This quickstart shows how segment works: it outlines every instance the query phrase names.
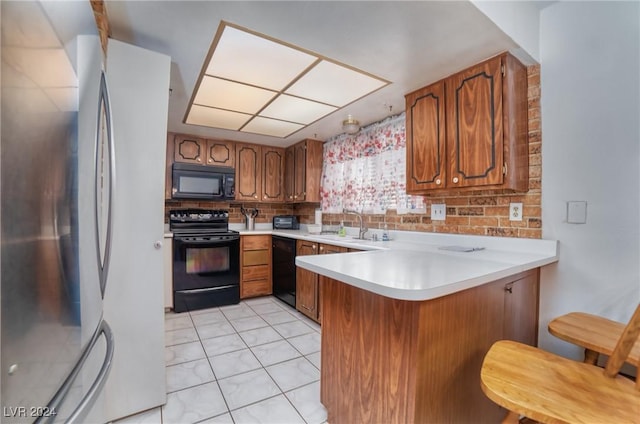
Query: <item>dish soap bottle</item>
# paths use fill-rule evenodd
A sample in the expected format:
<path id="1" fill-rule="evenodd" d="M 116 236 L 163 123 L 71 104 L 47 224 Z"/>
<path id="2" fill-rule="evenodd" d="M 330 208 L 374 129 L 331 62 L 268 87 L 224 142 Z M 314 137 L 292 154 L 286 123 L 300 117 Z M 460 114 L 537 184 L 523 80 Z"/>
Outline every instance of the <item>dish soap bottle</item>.
<path id="1" fill-rule="evenodd" d="M 342 237 L 346 236 L 346 229 L 345 229 L 343 221 L 341 221 L 340 224 L 338 232 L 338 236 Z"/>
<path id="2" fill-rule="evenodd" d="M 382 241 L 387 241 L 391 240 L 389 238 L 388 227 L 386 223 L 385 222 L 383 229 L 382 237 Z"/>

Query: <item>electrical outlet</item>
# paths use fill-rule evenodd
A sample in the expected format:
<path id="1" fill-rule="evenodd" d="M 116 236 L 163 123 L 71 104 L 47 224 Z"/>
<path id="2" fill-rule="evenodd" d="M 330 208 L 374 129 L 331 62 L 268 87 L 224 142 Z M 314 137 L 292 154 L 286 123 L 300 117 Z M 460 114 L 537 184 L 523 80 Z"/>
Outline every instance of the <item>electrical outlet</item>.
<path id="1" fill-rule="evenodd" d="M 444 221 L 446 217 L 446 204 L 432 204 L 431 207 L 431 220 L 436 221 L 434 220 L 439 220 Z"/>
<path id="2" fill-rule="evenodd" d="M 523 217 L 523 203 L 510 203 L 509 212 L 509 217 L 510 221 L 522 221 Z"/>

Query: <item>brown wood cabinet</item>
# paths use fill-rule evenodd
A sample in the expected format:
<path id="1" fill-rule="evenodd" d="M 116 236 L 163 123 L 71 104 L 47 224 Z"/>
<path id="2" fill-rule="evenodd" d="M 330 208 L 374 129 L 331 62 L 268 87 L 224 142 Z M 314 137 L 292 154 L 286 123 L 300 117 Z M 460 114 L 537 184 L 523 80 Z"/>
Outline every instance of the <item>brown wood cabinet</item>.
<path id="1" fill-rule="evenodd" d="M 281 202 L 285 200 L 283 183 L 284 179 L 284 164 L 285 150 L 281 148 L 239 143 L 236 146 L 236 200 L 244 200 L 258 202 Z"/>
<path id="2" fill-rule="evenodd" d="M 261 178 L 262 172 L 261 147 L 257 145 L 245 144 L 238 143 L 236 146 L 236 180 L 235 182 L 236 200 L 259 201 L 262 199 L 262 182 Z"/>
<path id="3" fill-rule="evenodd" d="M 490 283 L 438 298 L 424 301 L 406 301 L 389 298 L 331 279 L 323 283 L 323 297 L 321 399 L 328 412 L 327 422 L 338 423 L 364 422 L 431 423 L 493 423 L 501 420 L 506 413 L 484 395 L 480 386 L 480 368 L 485 354 L 494 342 L 501 339 L 517 338 L 523 335 L 535 344 L 534 336 L 538 323 L 538 268 Z"/>
<path id="4" fill-rule="evenodd" d="M 197 138 L 192 136 L 178 134 L 174 136 L 174 153 L 173 158 L 174 162 L 199 164 L 206 165 L 235 167 L 235 143 L 230 141 Z"/>
<path id="5" fill-rule="evenodd" d="M 318 320 L 318 274 L 309 271 L 300 267 L 296 267 L 296 309 L 314 320 Z M 318 254 L 318 243 L 304 240 L 297 240 L 296 251 L 296 256 L 313 255 Z"/>
<path id="6" fill-rule="evenodd" d="M 240 297 L 245 298 L 272 294 L 272 244 L 270 235 L 242 235 L 240 242 L 241 251 L 240 256 L 241 265 L 240 272 Z"/>
<path id="7" fill-rule="evenodd" d="M 235 142 L 223 140 L 215 140 L 207 139 L 206 156 L 206 165 L 234 167 L 235 165 Z"/>
<path id="8" fill-rule="evenodd" d="M 306 139 L 288 148 L 285 153 L 286 158 L 285 177 L 285 200 L 292 202 L 320 202 L 320 182 L 322 170 L 323 142 L 318 140 Z"/>
<path id="9" fill-rule="evenodd" d="M 262 183 L 262 201 L 269 202 L 283 202 L 285 199 L 284 174 L 285 158 L 285 150 L 282 148 L 263 146 L 261 148 L 262 173 L 261 177 Z"/>
<path id="10" fill-rule="evenodd" d="M 323 283 L 328 278 L 299 267 L 296 267 L 296 308 L 309 317 L 319 323 L 322 323 L 322 311 Z M 350 250 L 345 247 L 327 244 L 311 242 L 302 240 L 297 240 L 297 255 L 308 255 L 323 254 L 344 253 Z"/>
<path id="11" fill-rule="evenodd" d="M 524 191 L 528 190 L 527 91 L 526 67 L 507 52 L 421 89 L 406 95 L 407 179 L 407 193 L 422 193 L 433 190 L 465 191 L 483 189 L 506 189 L 514 191 Z"/>

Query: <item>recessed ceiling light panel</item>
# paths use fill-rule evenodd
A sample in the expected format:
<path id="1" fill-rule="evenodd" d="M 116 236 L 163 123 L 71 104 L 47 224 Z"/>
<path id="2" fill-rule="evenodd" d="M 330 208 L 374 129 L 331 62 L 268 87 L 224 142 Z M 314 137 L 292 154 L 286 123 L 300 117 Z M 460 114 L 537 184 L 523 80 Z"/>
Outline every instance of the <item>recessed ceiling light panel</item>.
<path id="1" fill-rule="evenodd" d="M 301 78 L 286 91 L 286 93 L 337 106 L 342 107 L 384 86 L 387 82 L 379 79 L 337 64 L 326 61 L 322 61 Z"/>
<path id="2" fill-rule="evenodd" d="M 276 92 L 204 75 L 194 101 L 195 105 L 196 104 L 245 113 L 254 114 L 264 107 L 264 105 L 276 95 Z"/>
<path id="3" fill-rule="evenodd" d="M 186 123 L 189 124 L 199 125 L 232 130 L 239 130 L 251 117 L 251 115 L 219 109 L 197 105 L 193 105 L 190 110 L 190 112 Z"/>
<path id="4" fill-rule="evenodd" d="M 320 55 L 230 24 L 222 22 L 217 32 L 191 99 L 189 108 L 185 117 L 185 123 L 254 133 L 277 137 L 286 137 L 314 122 L 388 84 L 387 81 L 330 60 Z"/>
<path id="5" fill-rule="evenodd" d="M 315 62 L 318 58 L 302 51 L 230 26 L 226 26 L 219 40 L 205 74 L 225 78 L 274 90 L 281 90 L 309 66 Z"/>
<path id="6" fill-rule="evenodd" d="M 262 117 L 258 116 L 251 120 L 247 125 L 242 128 L 242 132 L 248 132 L 279 137 L 285 137 L 299 130 L 304 127 L 304 125 L 272 119 Z"/>
<path id="7" fill-rule="evenodd" d="M 291 96 L 287 95 L 281 95 L 261 112 L 261 116 L 296 122 L 308 125 L 326 115 L 331 113 L 338 108 L 331 106 Z"/>

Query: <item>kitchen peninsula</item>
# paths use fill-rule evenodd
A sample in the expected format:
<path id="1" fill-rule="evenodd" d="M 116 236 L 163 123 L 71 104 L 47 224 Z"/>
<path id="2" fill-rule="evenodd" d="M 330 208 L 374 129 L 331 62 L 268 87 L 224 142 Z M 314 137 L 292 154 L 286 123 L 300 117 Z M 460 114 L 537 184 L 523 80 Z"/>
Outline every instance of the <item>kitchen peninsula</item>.
<path id="1" fill-rule="evenodd" d="M 555 241 L 525 240 L 500 241 L 486 237 L 434 235 L 431 244 L 401 245 L 388 250 L 296 257 L 296 265 L 327 277 L 323 286 L 321 400 L 328 411 L 328 421 L 334 423 L 369 422 L 401 423 L 448 422 L 498 422 L 505 412 L 485 397 L 480 388 L 479 372 L 484 355 L 494 341 L 501 339 L 512 339 L 535 345 L 537 341 L 539 282 L 539 267 L 558 261 Z M 483 250 L 467 251 L 473 246 L 483 246 Z"/>

